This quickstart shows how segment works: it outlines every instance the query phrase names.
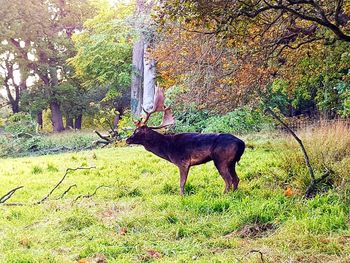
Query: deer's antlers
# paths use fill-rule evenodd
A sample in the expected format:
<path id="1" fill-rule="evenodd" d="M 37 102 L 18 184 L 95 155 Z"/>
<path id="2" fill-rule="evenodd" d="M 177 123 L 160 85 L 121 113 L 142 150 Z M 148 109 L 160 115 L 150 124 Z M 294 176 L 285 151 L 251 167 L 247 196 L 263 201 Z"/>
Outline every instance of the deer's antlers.
<path id="1" fill-rule="evenodd" d="M 137 127 L 146 126 L 149 119 L 152 114 L 156 112 L 164 112 L 163 117 L 162 123 L 158 126 L 153 126 L 149 128 L 156 129 L 158 129 L 174 124 L 175 120 L 174 118 L 170 107 L 165 107 L 164 103 L 165 99 L 164 90 L 156 86 L 156 89 L 154 99 L 154 104 L 153 109 L 149 112 L 147 112 L 143 107 L 143 111 L 147 114 L 146 115 L 142 120 L 135 122 L 134 122 Z"/>

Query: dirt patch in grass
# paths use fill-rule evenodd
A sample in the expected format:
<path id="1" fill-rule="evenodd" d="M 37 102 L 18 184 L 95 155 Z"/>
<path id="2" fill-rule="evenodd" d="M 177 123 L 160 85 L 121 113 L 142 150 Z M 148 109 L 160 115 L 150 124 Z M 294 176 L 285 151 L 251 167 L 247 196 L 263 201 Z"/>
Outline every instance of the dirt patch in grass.
<path id="1" fill-rule="evenodd" d="M 259 238 L 264 237 L 269 235 L 276 230 L 277 226 L 275 224 L 269 223 L 257 223 L 253 224 L 250 224 L 246 225 L 239 229 L 233 232 L 226 235 L 224 236 L 228 238 L 232 237 L 249 238 Z"/>

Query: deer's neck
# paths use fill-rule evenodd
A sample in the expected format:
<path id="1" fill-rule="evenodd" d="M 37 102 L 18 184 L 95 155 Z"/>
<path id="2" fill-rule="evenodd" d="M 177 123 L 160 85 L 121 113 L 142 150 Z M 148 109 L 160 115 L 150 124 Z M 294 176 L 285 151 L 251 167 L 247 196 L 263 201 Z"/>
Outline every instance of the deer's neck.
<path id="1" fill-rule="evenodd" d="M 145 148 L 147 150 L 162 158 L 167 160 L 170 161 L 168 153 L 170 152 L 168 150 L 169 146 L 169 142 L 168 138 L 164 135 L 160 134 L 156 132 L 152 132 L 152 133 L 146 140 L 143 145 Z"/>

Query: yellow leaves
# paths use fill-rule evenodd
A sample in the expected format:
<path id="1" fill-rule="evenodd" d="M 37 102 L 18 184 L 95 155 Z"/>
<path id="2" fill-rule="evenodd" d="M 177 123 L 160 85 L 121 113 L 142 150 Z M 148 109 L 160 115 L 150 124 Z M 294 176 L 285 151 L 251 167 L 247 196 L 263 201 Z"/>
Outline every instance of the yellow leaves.
<path id="1" fill-rule="evenodd" d="M 27 248 L 30 248 L 31 246 L 31 242 L 32 244 L 31 240 L 26 237 L 22 239 L 18 242 L 21 244 L 21 245 Z"/>
<path id="2" fill-rule="evenodd" d="M 232 66 L 228 63 L 224 63 L 223 66 L 224 69 L 228 69 Z"/>
<path id="3" fill-rule="evenodd" d="M 121 227 L 119 233 L 119 234 L 123 236 L 124 235 L 126 235 L 128 231 L 126 227 Z"/>
<path id="4" fill-rule="evenodd" d="M 286 190 L 284 191 L 284 195 L 287 197 L 291 197 L 295 194 L 294 193 L 292 189 L 291 186 L 288 186 Z"/>
<path id="5" fill-rule="evenodd" d="M 229 38 L 231 39 L 228 39 L 226 43 L 227 47 L 233 47 L 235 44 L 235 40 L 233 38 Z"/>

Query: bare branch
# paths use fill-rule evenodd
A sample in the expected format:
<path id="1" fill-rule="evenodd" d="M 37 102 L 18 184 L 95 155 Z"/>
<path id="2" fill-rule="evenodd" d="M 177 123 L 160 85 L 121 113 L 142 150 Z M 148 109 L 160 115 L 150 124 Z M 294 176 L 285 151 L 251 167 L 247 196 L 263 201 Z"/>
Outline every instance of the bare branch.
<path id="1" fill-rule="evenodd" d="M 56 200 L 62 199 L 73 187 L 77 187 L 77 185 L 75 184 L 70 186 L 69 187 L 69 188 L 62 193 L 62 195 L 58 198 Z"/>
<path id="2" fill-rule="evenodd" d="M 304 146 L 301 140 L 287 124 L 281 120 L 281 118 L 269 108 L 268 107 L 265 111 L 272 115 L 275 119 L 279 121 L 291 134 L 293 136 L 300 146 L 304 156 L 305 162 L 309 172 L 309 174 L 311 178 L 311 182 L 306 191 L 305 196 L 307 198 L 311 197 L 312 193 L 314 193 L 316 187 L 318 183 L 322 181 L 329 176 L 329 171 L 327 174 L 327 172 L 320 178 L 316 180 L 313 171 L 308 155 Z"/>
<path id="3" fill-rule="evenodd" d="M 331 30 L 338 38 L 348 42 L 350 42 L 350 35 L 345 34 L 339 27 L 329 21 L 325 16 L 321 14 L 322 19 L 315 17 L 302 13 L 297 10 L 294 9 L 287 6 L 279 5 L 275 5 L 271 8 L 278 10 L 283 10 L 287 11 L 292 14 L 293 14 L 302 19 L 309 21 L 315 22 Z M 322 8 L 319 12 L 323 12 Z"/>
<path id="4" fill-rule="evenodd" d="M 306 44 L 310 44 L 310 43 L 322 40 L 321 38 L 312 38 L 310 39 L 300 43 L 297 44 L 299 45 L 294 46 L 288 45 L 288 44 L 283 46 L 274 57 L 278 57 L 286 48 L 295 50 L 300 48 L 302 46 Z M 274 49 L 274 52 L 276 49 L 278 48 Z"/>
<path id="5" fill-rule="evenodd" d="M 281 120 L 281 118 L 274 112 L 269 108 L 268 107 L 265 111 L 270 114 L 287 129 L 299 144 L 303 153 L 306 164 L 311 178 L 311 181 L 314 182 L 315 180 L 315 178 L 312 167 L 311 166 L 309 158 L 305 148 L 301 140 L 287 124 Z"/>
<path id="6" fill-rule="evenodd" d="M 110 143 L 111 141 L 109 137 L 105 135 L 103 135 L 97 131 L 95 130 L 94 132 L 102 139 L 106 141 L 106 143 Z"/>
<path id="7" fill-rule="evenodd" d="M 340 15 L 343 4 L 343 0 L 338 0 L 336 9 L 335 14 L 335 19 L 336 23 L 334 24 L 329 20 L 326 14 L 324 9 L 315 1 L 311 0 L 288 0 L 288 4 L 283 4 L 282 0 L 274 4 L 270 3 L 264 0 L 265 6 L 259 8 L 255 10 L 247 11 L 246 10 L 233 14 L 229 18 L 229 23 L 235 22 L 235 20 L 241 16 L 245 16 L 250 18 L 254 18 L 267 11 L 272 10 L 282 10 L 289 13 L 294 15 L 304 20 L 314 22 L 325 27 L 329 29 L 340 39 L 345 41 L 350 42 L 350 35 L 348 35 L 339 27 L 340 23 L 339 15 Z M 313 16 L 304 11 L 300 6 L 302 5 L 309 5 L 314 8 L 318 15 Z M 253 9 L 253 7 L 250 8 Z"/>
<path id="8" fill-rule="evenodd" d="M 65 173 L 64 175 L 61 179 L 54 187 L 44 198 L 34 204 L 40 204 L 46 201 L 51 195 L 60 185 L 64 180 L 70 171 L 83 170 L 87 170 L 96 168 L 96 166 L 92 166 L 90 167 L 83 167 L 71 168 L 67 168 Z"/>
<path id="9" fill-rule="evenodd" d="M 265 263 L 264 256 L 263 258 L 263 253 L 261 251 L 254 249 L 252 250 L 250 250 L 247 254 L 247 255 L 251 253 L 259 253 L 260 254 L 260 258 L 262 263 Z"/>
<path id="10" fill-rule="evenodd" d="M 15 192 L 20 189 L 24 187 L 25 186 L 21 186 L 17 187 L 11 190 L 3 196 L 0 199 L 0 204 L 6 203 L 5 202 L 9 199 L 10 199 Z"/>
<path id="11" fill-rule="evenodd" d="M 86 198 L 90 198 L 94 196 L 95 194 L 96 196 L 97 191 L 102 188 L 111 188 L 111 186 L 107 185 L 101 185 L 97 187 L 92 194 L 83 195 L 79 195 L 73 200 L 71 204 L 75 203 L 77 201 L 81 198 L 81 199 Z"/>

